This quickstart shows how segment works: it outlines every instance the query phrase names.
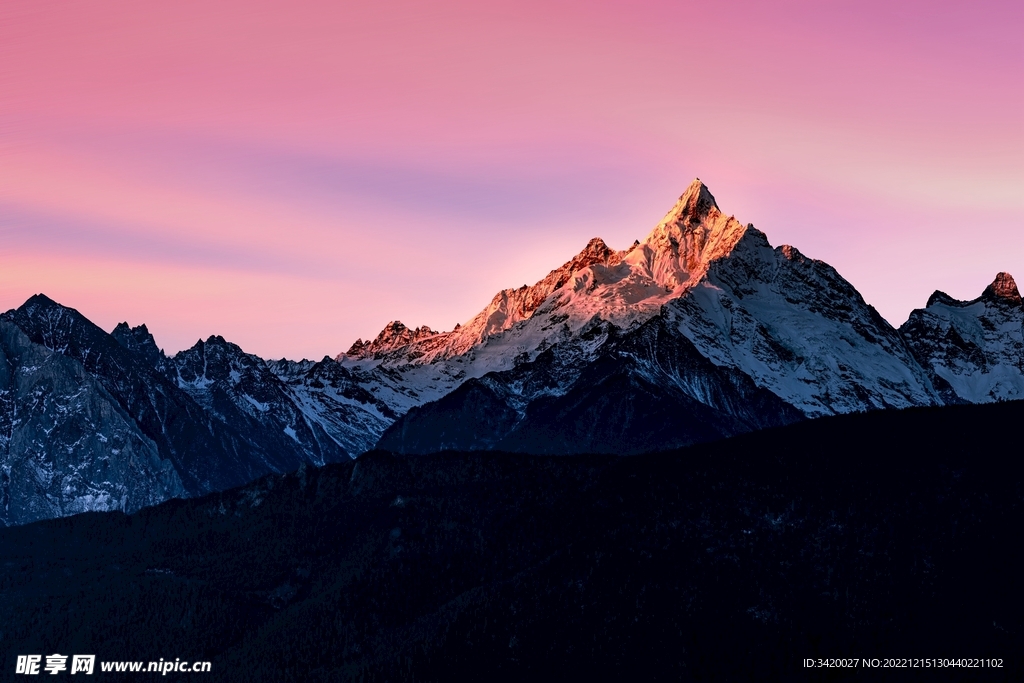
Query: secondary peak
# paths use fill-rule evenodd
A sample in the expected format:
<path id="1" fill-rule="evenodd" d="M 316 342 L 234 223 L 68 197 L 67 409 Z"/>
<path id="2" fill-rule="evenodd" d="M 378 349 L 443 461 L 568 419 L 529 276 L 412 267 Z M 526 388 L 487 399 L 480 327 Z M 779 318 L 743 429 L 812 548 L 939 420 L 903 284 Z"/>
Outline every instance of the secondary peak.
<path id="1" fill-rule="evenodd" d="M 990 300 L 1002 300 L 1017 304 L 1022 304 L 1022 299 L 1017 286 L 1012 276 L 1009 273 L 1001 272 L 996 275 L 995 280 L 983 291 L 982 298 Z"/>

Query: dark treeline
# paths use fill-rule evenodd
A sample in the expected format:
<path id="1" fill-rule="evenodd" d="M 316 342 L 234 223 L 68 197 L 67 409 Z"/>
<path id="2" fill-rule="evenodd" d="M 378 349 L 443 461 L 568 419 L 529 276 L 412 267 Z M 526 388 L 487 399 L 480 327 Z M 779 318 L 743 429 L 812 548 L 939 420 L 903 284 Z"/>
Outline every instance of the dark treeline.
<path id="1" fill-rule="evenodd" d="M 1024 403 L 868 413 L 813 421 L 672 452 L 634 457 L 550 457 L 478 452 L 405 457 L 374 451 L 357 461 L 265 479 L 240 489 L 142 510 L 135 515 L 89 514 L 0 530 L 0 643 L 5 653 L 1 678 L 14 680 L 16 654 L 93 653 L 101 660 L 210 659 L 214 673 L 192 676 L 210 681 L 579 680 L 855 680 L 864 670 L 806 671 L 803 658 L 1003 658 L 1006 668 L 897 671 L 893 680 L 1021 680 L 1024 645 L 1024 584 L 1020 535 L 1024 525 L 1024 496 L 1019 435 Z"/>

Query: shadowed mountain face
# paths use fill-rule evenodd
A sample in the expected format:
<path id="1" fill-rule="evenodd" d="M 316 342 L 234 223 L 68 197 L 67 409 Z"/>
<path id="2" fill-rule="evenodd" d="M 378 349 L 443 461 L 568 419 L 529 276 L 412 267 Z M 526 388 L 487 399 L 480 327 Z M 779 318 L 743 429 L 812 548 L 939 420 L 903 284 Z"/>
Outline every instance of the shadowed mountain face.
<path id="1" fill-rule="evenodd" d="M 158 372 L 143 355 L 136 354 L 74 310 L 60 305 L 40 294 L 31 298 L 21 307 L 3 314 L 2 318 L 20 328 L 31 342 L 76 362 L 107 391 L 137 425 L 142 434 L 156 446 L 161 458 L 172 462 L 188 493 L 199 494 L 241 484 L 267 471 L 252 466 L 249 460 L 249 448 L 241 434 L 227 425 L 210 419 L 202 407 Z"/>
<path id="2" fill-rule="evenodd" d="M 802 669 L 803 658 L 916 656 L 1000 658 L 1004 669 L 932 669 L 926 680 L 1021 680 L 1024 639 L 1024 595 L 1018 577 L 1023 555 L 1013 536 L 1024 522 L 1024 470 L 1005 444 L 1015 442 L 1024 404 L 1011 403 L 884 411 L 815 420 L 658 455 L 546 457 L 487 453 L 398 456 L 374 451 L 353 462 L 264 479 L 241 489 L 148 508 L 128 517 L 120 513 L 91 514 L 0 530 L 0 612 L 8 672 L 17 652 L 95 652 L 100 660 L 175 658 L 212 661 L 215 681 L 549 680 L 861 680 L 861 671 Z"/>
<path id="3" fill-rule="evenodd" d="M 89 511 L 117 509 L 130 511 L 187 493 L 176 468 L 121 404 L 98 380 L 88 373 L 80 363 L 33 342 L 16 325 L 0 320 L 0 527 Z"/>
<path id="4" fill-rule="evenodd" d="M 159 367 L 165 362 L 166 358 L 162 350 L 158 348 L 155 339 L 145 324 L 132 328 L 125 321 L 116 326 L 111 335 L 119 344 L 133 353 L 151 367 Z"/>

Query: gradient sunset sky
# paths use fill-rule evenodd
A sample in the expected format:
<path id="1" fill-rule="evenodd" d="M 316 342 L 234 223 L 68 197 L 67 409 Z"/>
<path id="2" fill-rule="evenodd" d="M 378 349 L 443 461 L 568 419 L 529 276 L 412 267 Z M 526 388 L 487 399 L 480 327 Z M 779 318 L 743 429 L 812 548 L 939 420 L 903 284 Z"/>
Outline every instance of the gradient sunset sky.
<path id="1" fill-rule="evenodd" d="M 895 326 L 936 289 L 972 299 L 1003 269 L 1024 279 L 1024 9 L 1023 2 L 598 2 L 260 2 L 168 2 L 5 0 L 0 6 L 0 311 L 42 291 L 109 330 L 118 322 L 146 323 L 168 353 L 216 333 L 263 357 L 318 358 L 344 350 L 358 337 L 373 337 L 390 319 L 446 330 L 476 314 L 500 288 L 532 284 L 599 236 L 619 250 L 644 237 L 696 175 L 708 184 L 724 212 L 761 228 L 774 246 L 787 243 L 836 267 Z"/>

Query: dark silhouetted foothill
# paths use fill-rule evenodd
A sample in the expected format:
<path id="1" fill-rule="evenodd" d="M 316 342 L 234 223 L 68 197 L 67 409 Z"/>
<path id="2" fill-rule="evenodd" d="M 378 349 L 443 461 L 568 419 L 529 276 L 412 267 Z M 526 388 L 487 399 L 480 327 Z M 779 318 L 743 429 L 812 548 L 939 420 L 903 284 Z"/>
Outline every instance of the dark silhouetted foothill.
<path id="1" fill-rule="evenodd" d="M 147 508 L 133 515 L 94 513 L 0 530 L 0 615 L 8 672 L 17 653 L 50 652 L 54 644 L 114 660 L 167 656 L 212 661 L 216 681 L 331 681 L 574 680 L 605 681 L 864 680 L 861 671 L 806 671 L 805 658 L 917 656 L 997 658 L 1002 669 L 933 668 L 923 677 L 904 670 L 899 680 L 1020 680 L 1024 673 L 1024 593 L 1018 580 L 1024 552 L 1014 538 L 1024 523 L 1024 468 L 1006 444 L 1017 440 L 1024 402 L 883 411 L 809 421 L 685 449 L 641 456 L 526 456 L 498 452 L 403 456 L 375 450 L 352 462 L 267 477 L 240 489 Z"/>

